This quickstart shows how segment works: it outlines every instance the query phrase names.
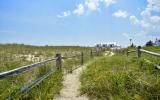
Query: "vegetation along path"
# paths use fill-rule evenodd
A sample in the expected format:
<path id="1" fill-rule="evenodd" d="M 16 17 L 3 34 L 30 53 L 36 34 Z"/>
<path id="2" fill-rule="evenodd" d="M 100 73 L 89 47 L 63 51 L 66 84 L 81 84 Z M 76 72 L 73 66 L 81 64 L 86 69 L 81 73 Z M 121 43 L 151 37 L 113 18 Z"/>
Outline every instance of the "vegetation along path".
<path id="1" fill-rule="evenodd" d="M 63 86 L 65 87 L 61 90 L 59 95 L 55 97 L 55 100 L 89 100 L 87 99 L 89 98 L 84 95 L 81 96 L 79 91 L 80 85 L 81 84 L 79 80 L 80 76 L 82 71 L 85 70 L 85 69 L 87 65 L 83 65 L 85 66 L 80 67 L 75 70 L 70 74 L 66 74 L 64 77 Z M 113 56 L 114 54 L 114 53 L 107 51 L 106 50 L 105 56 Z"/>
<path id="2" fill-rule="evenodd" d="M 78 95 L 80 94 L 79 89 L 81 82 L 80 84 L 79 78 L 81 73 L 86 67 L 86 65 L 83 66 L 78 68 L 71 73 L 70 74 L 66 74 L 64 77 L 63 86 L 65 87 L 61 90 L 59 95 L 55 97 L 55 100 L 87 100 L 89 99 L 85 96 L 84 95 L 82 96 Z"/>

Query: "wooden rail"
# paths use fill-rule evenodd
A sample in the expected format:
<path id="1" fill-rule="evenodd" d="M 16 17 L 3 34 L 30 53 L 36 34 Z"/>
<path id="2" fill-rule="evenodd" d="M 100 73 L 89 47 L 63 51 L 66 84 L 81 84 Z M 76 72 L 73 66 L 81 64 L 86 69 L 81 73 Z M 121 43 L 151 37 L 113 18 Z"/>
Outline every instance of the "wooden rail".
<path id="1" fill-rule="evenodd" d="M 132 50 L 128 51 L 128 53 L 135 52 L 137 51 L 135 50 Z"/>
<path id="2" fill-rule="evenodd" d="M 158 57 L 160 57 L 160 54 L 158 53 L 153 52 L 141 49 L 140 50 L 141 52 L 152 55 Z"/>
<path id="3" fill-rule="evenodd" d="M 76 57 L 81 57 L 81 65 L 83 65 L 84 61 L 84 56 L 83 58 L 84 55 L 82 51 L 81 54 L 72 56 L 64 57 L 61 56 L 61 54 L 56 54 L 56 57 L 46 60 L 39 62 L 33 64 L 20 67 L 15 69 L 0 73 L 0 78 L 4 78 L 12 75 L 19 74 L 23 72 L 28 71 L 32 69 L 37 67 L 41 67 L 41 65 L 44 65 L 50 62 L 55 60 L 56 61 L 56 65 L 57 69 L 61 69 L 62 65 L 62 64 L 61 60 L 64 59 L 72 59 Z M 91 57 L 93 57 L 94 53 L 97 53 L 97 51 L 92 51 L 91 49 Z"/>
<path id="4" fill-rule="evenodd" d="M 127 55 L 128 57 L 129 53 L 133 52 L 137 52 L 137 56 L 138 58 L 141 57 L 141 53 L 145 53 L 156 57 L 160 57 L 160 53 L 157 53 L 149 51 L 142 49 L 141 48 L 139 45 L 137 48 L 137 50 L 131 50 L 127 51 Z"/>
<path id="5" fill-rule="evenodd" d="M 58 70 L 61 70 L 62 66 L 62 59 L 73 59 L 77 57 L 79 57 L 81 60 L 81 65 L 85 64 L 84 63 L 84 54 L 82 51 L 81 54 L 72 56 L 64 57 L 60 55 L 62 54 L 56 54 L 56 56 L 52 58 L 39 62 L 29 65 L 24 66 L 11 70 L 3 72 L 0 73 L 0 79 L 3 78 L 4 78 L 18 74 L 31 70 L 34 68 L 41 67 L 43 65 L 47 64 L 52 61 L 55 61 L 56 63 L 55 65 Z M 55 70 L 53 71 L 54 70 L 49 70 L 48 73 L 47 73 L 35 80 L 34 80 L 28 85 L 22 88 L 16 95 L 20 95 L 18 94 L 23 93 L 27 92 L 35 86 L 39 84 L 42 81 L 53 73 L 55 72 Z M 92 51 L 91 49 L 90 57 L 93 57 L 95 53 L 97 56 L 99 53 L 99 51 Z M 10 97 L 6 100 L 12 100 L 13 98 L 14 97 Z"/>
<path id="6" fill-rule="evenodd" d="M 36 67 L 40 67 L 40 66 L 48 63 L 54 60 L 56 60 L 56 58 L 53 58 L 40 62 L 29 65 L 20 67 L 15 69 L 4 72 L 0 73 L 0 78 L 4 78 L 9 76 L 21 73 L 32 69 Z"/>
<path id="7" fill-rule="evenodd" d="M 127 51 L 127 55 L 128 57 L 129 53 L 133 52 L 137 52 L 137 57 L 140 58 L 142 53 L 148 54 L 156 57 L 160 57 L 160 53 L 157 53 L 149 51 L 143 49 L 142 50 L 140 46 L 138 46 L 137 50 L 133 50 Z M 157 68 L 160 69 L 160 66 L 158 64 L 154 64 L 154 63 L 146 59 L 143 60 L 146 62 L 152 64 Z"/>

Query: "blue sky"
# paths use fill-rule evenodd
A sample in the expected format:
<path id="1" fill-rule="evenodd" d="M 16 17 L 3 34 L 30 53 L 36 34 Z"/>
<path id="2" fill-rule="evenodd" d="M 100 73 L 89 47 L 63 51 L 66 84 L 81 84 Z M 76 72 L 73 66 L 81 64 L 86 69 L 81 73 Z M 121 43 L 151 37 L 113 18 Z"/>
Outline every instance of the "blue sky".
<path id="1" fill-rule="evenodd" d="M 154 40 L 156 37 L 160 39 L 160 0 L 0 0 L 0 43 L 20 43 L 36 45 L 93 45 L 97 43 L 106 42 L 116 42 L 123 46 L 129 45 L 129 40 L 131 37 L 136 45 L 143 45 L 146 41 L 150 40 Z"/>

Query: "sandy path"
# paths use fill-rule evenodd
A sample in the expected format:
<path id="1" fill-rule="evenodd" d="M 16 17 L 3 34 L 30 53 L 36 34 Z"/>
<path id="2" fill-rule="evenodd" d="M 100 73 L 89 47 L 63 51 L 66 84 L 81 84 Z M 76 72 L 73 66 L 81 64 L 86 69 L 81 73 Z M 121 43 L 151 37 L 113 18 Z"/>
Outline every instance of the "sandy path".
<path id="1" fill-rule="evenodd" d="M 63 84 L 64 87 L 63 88 L 60 92 L 60 95 L 57 96 L 53 99 L 56 100 L 87 100 L 89 99 L 85 96 L 79 96 L 80 92 L 79 93 L 80 84 L 81 84 L 79 80 L 82 70 L 83 70 L 87 67 L 85 66 L 81 66 L 83 67 L 80 67 L 72 72 L 73 73 L 64 75 L 64 79 Z"/>
<path id="2" fill-rule="evenodd" d="M 111 51 L 109 57 L 110 55 L 110 57 L 114 55 L 113 51 L 112 53 Z"/>
<path id="3" fill-rule="evenodd" d="M 103 55 L 108 56 L 110 57 L 114 55 L 114 53 L 110 51 L 105 51 L 105 54 Z"/>
<path id="4" fill-rule="evenodd" d="M 72 73 L 64 75 L 64 77 L 63 86 L 64 86 L 62 90 L 61 90 L 59 95 L 55 96 L 54 100 L 88 100 L 88 97 L 83 95 L 83 96 L 78 95 L 80 94 L 79 89 L 81 84 L 79 80 L 80 76 L 82 71 L 85 70 L 85 69 L 87 65 L 80 67 L 73 71 Z M 105 52 L 105 56 L 113 56 L 114 54 L 113 52 L 107 51 Z"/>

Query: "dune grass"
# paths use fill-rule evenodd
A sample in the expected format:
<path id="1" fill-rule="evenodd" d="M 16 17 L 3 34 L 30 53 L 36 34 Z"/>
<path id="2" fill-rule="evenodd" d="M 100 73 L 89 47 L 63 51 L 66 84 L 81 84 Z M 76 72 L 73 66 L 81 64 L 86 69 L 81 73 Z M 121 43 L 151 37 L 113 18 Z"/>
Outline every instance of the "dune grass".
<path id="1" fill-rule="evenodd" d="M 21 74 L 16 75 L 7 77 L 8 78 L 0 79 L 0 85 L 1 83 L 0 90 L 0 98 L 1 100 L 5 99 L 9 97 L 12 97 L 14 99 L 30 99 L 34 100 L 36 99 L 40 100 L 45 99 L 53 99 L 54 95 L 59 92 L 59 91 L 62 87 L 62 83 L 61 83 L 63 79 L 63 75 L 61 71 L 56 70 L 56 68 L 52 65 L 54 64 L 46 64 L 48 65 L 44 65 L 39 68 L 35 68 L 32 70 L 25 72 Z M 39 84 L 34 87 L 29 91 L 28 92 L 23 94 L 24 93 L 19 93 L 22 88 L 25 87 L 35 80 L 41 77 L 46 74 L 46 73 L 51 70 L 55 70 L 55 72 L 53 73 L 45 79 Z"/>
<path id="2" fill-rule="evenodd" d="M 156 57 L 152 55 L 148 54 L 142 52 L 141 54 L 141 58 L 144 59 L 148 60 L 158 65 L 160 65 L 160 58 Z M 160 53 L 160 47 L 156 47 L 151 46 L 147 47 L 142 47 L 142 49 L 153 52 L 158 53 Z M 133 52 L 128 54 L 130 55 L 127 57 L 137 57 L 137 52 Z M 128 50 L 136 50 L 136 48 L 128 48 Z"/>
<path id="3" fill-rule="evenodd" d="M 145 63 L 145 62 L 142 57 L 138 59 L 136 58 L 129 58 L 124 55 L 118 54 L 114 55 L 116 56 L 108 57 L 104 57 L 96 59 L 92 64 L 88 65 L 86 70 L 82 73 L 81 78 L 81 94 L 85 94 L 89 96 L 91 100 L 97 98 L 95 99 L 102 100 L 149 100 L 160 99 L 160 74 L 160 70 L 155 69 L 154 65 L 152 64 Z"/>
<path id="4" fill-rule="evenodd" d="M 33 68 L 35 69 L 16 75 L 12 76 L 2 79 L 0 79 L 0 100 L 3 100 L 10 96 L 14 97 L 14 99 L 18 99 L 42 100 L 48 100 L 53 99 L 54 95 L 59 93 L 60 89 L 64 86 L 62 86 L 63 75 L 61 71 L 57 71 L 45 79 L 43 81 L 28 92 L 23 94 L 16 95 L 20 90 L 21 88 L 26 86 L 36 79 L 41 77 L 50 70 L 56 70 L 55 65 L 55 61 L 52 62 L 46 65 L 44 65 L 38 68 Z M 43 58 L 38 61 L 41 61 L 48 58 L 53 57 L 57 54 L 55 53 L 61 53 L 63 57 L 64 56 L 73 56 L 73 55 L 81 53 L 82 51 L 85 53 L 89 53 L 92 48 L 87 47 L 71 46 L 55 46 L 57 47 L 51 46 L 35 46 L 14 44 L 10 44 L 4 45 L 0 44 L 0 72 L 6 71 L 26 65 L 28 65 L 37 62 L 39 62 L 34 60 L 28 61 L 26 57 L 23 57 L 23 55 L 34 55 L 33 59 L 36 58 Z M 63 62 L 63 67 L 67 69 L 69 69 L 77 65 L 77 62 L 79 65 L 80 59 L 76 59 L 71 61 L 67 61 L 67 60 Z"/>
<path id="5" fill-rule="evenodd" d="M 17 99 L 22 99 L 27 100 L 25 99 L 30 100 L 53 100 L 54 96 L 58 93 L 59 93 L 59 92 L 63 86 L 62 83 L 63 78 L 62 77 L 63 75 L 61 71 L 56 71 L 56 72 L 52 74 L 38 85 L 32 89 L 32 90 L 27 93 L 22 94 L 14 98 Z"/>

